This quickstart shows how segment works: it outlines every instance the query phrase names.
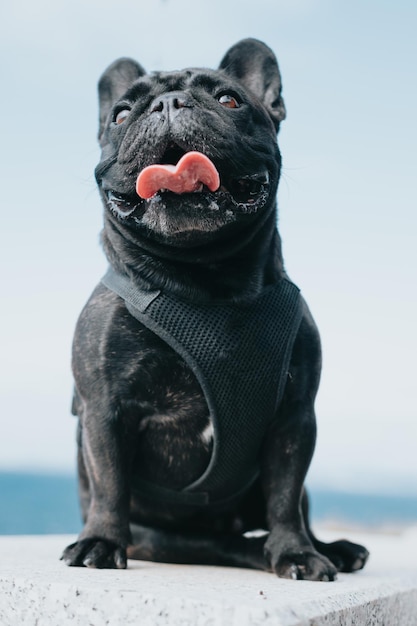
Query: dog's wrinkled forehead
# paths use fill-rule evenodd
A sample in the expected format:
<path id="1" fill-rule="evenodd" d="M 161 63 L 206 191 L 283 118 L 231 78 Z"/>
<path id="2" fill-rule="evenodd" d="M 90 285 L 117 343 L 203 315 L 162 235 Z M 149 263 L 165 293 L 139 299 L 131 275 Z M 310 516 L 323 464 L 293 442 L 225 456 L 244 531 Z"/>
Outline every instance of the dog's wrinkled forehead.
<path id="1" fill-rule="evenodd" d="M 192 87 L 202 87 L 208 89 L 215 88 L 217 84 L 221 82 L 221 77 L 220 72 L 208 69 L 196 68 L 185 68 L 187 69 L 172 71 L 155 71 L 150 73 L 146 76 L 151 84 L 156 85 L 161 85 L 167 91 L 183 90 Z"/>
<path id="2" fill-rule="evenodd" d="M 232 86 L 240 90 L 244 89 L 242 84 L 223 70 L 215 70 L 204 68 L 187 68 L 180 71 L 167 71 L 151 72 L 148 76 L 151 83 L 162 85 L 168 91 L 180 90 L 190 88 L 203 88 L 210 92 L 222 87 Z"/>
<path id="3" fill-rule="evenodd" d="M 196 93 L 205 91 L 209 94 L 215 94 L 221 90 L 230 88 L 246 99 L 254 100 L 253 94 L 246 92 L 242 84 L 238 81 L 229 76 L 224 72 L 198 68 L 189 68 L 179 71 L 165 71 L 153 72 L 144 75 L 137 79 L 121 98 L 124 99 L 135 101 L 148 95 L 160 95 L 164 93 L 179 92 L 192 92 Z"/>

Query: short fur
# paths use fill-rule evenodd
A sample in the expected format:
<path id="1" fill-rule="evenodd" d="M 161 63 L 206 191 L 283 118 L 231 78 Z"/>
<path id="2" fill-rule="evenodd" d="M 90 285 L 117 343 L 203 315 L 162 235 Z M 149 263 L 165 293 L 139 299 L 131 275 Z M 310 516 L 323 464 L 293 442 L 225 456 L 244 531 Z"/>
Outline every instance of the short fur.
<path id="1" fill-rule="evenodd" d="M 77 542 L 67 547 L 62 558 L 71 566 L 125 568 L 128 557 L 160 561 L 241 566 L 274 571 L 278 576 L 312 580 L 334 580 L 337 571 L 353 571 L 363 567 L 369 553 L 362 547 L 343 540 L 329 545 L 317 541 L 309 529 L 304 480 L 313 452 L 316 434 L 314 401 L 320 379 L 321 358 L 319 334 L 306 304 L 294 345 L 283 398 L 259 452 L 259 478 L 239 499 L 222 508 L 197 510 L 140 495 L 133 486 L 135 476 L 178 491 L 200 476 L 209 463 L 212 447 L 212 424 L 204 396 L 192 371 L 175 351 L 131 316 L 121 298 L 99 283 L 78 320 L 73 349 L 73 370 L 75 379 L 74 412 L 79 417 L 78 460 L 81 505 L 85 524 Z M 279 69 L 273 52 L 260 41 L 247 39 L 229 49 L 218 70 L 198 69 L 147 74 L 139 64 L 129 59 L 119 59 L 108 68 L 99 82 L 101 159 L 95 172 L 105 211 L 102 243 L 110 264 L 142 289 L 154 289 L 209 306 L 219 301 L 242 303 L 261 294 L 262 290 L 286 277 L 277 227 L 276 193 L 282 164 L 275 136 L 285 116 Z M 135 179 L 144 167 L 154 163 L 174 163 L 189 150 L 201 151 L 212 160 L 221 176 L 219 191 L 181 194 L 162 192 L 145 201 L 135 194 Z M 264 529 L 262 536 L 246 536 L 247 531 Z"/>

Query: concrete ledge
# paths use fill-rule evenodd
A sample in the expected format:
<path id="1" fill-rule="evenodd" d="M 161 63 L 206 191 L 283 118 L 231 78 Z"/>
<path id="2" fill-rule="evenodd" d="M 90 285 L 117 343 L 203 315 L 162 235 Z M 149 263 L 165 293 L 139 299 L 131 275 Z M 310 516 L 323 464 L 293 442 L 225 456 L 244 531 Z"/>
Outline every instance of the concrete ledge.
<path id="1" fill-rule="evenodd" d="M 75 538 L 66 536 L 0 537 L 0 626 L 120 626 L 334 626 L 417 626 L 417 527 L 399 535 L 389 535 L 346 533 L 350 539 L 366 545 L 371 550 L 371 559 L 365 570 L 353 575 L 340 575 L 335 583 L 315 583 L 282 580 L 263 572 L 212 567 L 169 565 L 129 561 L 129 569 L 125 571 L 91 570 L 67 567 L 58 560 L 63 548 Z M 320 537 L 329 540 L 340 538 L 341 533 L 320 531 Z"/>

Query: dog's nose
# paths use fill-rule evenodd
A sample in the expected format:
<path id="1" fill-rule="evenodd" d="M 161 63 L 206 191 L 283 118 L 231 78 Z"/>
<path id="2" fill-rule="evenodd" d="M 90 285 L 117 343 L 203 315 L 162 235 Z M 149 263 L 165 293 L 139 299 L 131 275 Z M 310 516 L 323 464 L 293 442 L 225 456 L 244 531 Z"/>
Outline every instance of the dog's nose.
<path id="1" fill-rule="evenodd" d="M 160 96 L 153 101 L 150 108 L 151 112 L 163 112 L 166 114 L 171 116 L 176 114 L 183 108 L 193 108 L 193 102 L 191 96 L 184 92 L 170 92 Z"/>

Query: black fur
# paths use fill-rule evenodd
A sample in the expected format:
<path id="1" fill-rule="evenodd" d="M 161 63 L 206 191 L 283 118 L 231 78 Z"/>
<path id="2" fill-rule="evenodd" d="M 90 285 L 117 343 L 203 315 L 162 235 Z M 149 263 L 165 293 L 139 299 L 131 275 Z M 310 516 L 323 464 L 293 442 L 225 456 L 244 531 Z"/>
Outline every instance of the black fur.
<path id="1" fill-rule="evenodd" d="M 208 465 L 212 449 L 209 412 L 195 375 L 175 352 L 129 314 L 123 301 L 101 284 L 95 290 L 79 318 L 74 341 L 73 366 L 75 381 L 74 412 L 79 417 L 78 458 L 81 503 L 85 525 L 77 542 L 66 548 L 63 558 L 69 565 L 93 567 L 126 567 L 126 557 L 186 563 L 205 563 L 269 569 L 284 577 L 333 581 L 337 570 L 351 571 L 364 566 L 368 551 L 347 541 L 329 545 L 318 542 L 310 532 L 303 484 L 315 444 L 314 400 L 319 383 L 321 360 L 319 334 L 306 305 L 293 350 L 284 396 L 260 452 L 260 477 L 238 501 L 219 510 L 198 510 L 137 495 L 133 487 L 135 475 L 171 489 L 180 489 L 197 479 Z M 241 301 L 256 295 L 285 276 L 276 219 L 276 195 L 282 162 L 275 136 L 285 115 L 278 64 L 272 51 L 258 40 L 243 40 L 228 51 L 217 71 L 200 69 L 148 74 L 134 61 L 122 58 L 109 67 L 100 80 L 100 142 L 103 154 L 95 173 L 105 209 L 102 242 L 110 264 L 142 288 L 157 288 L 196 302 Z M 174 162 L 191 149 L 207 154 L 221 174 L 219 191 L 177 195 L 167 191 L 145 201 L 135 194 L 136 175 L 148 164 Z M 220 102 L 225 94 L 233 97 L 238 105 L 231 109 Z M 257 529 L 267 531 L 261 537 L 245 537 L 244 532 Z"/>

